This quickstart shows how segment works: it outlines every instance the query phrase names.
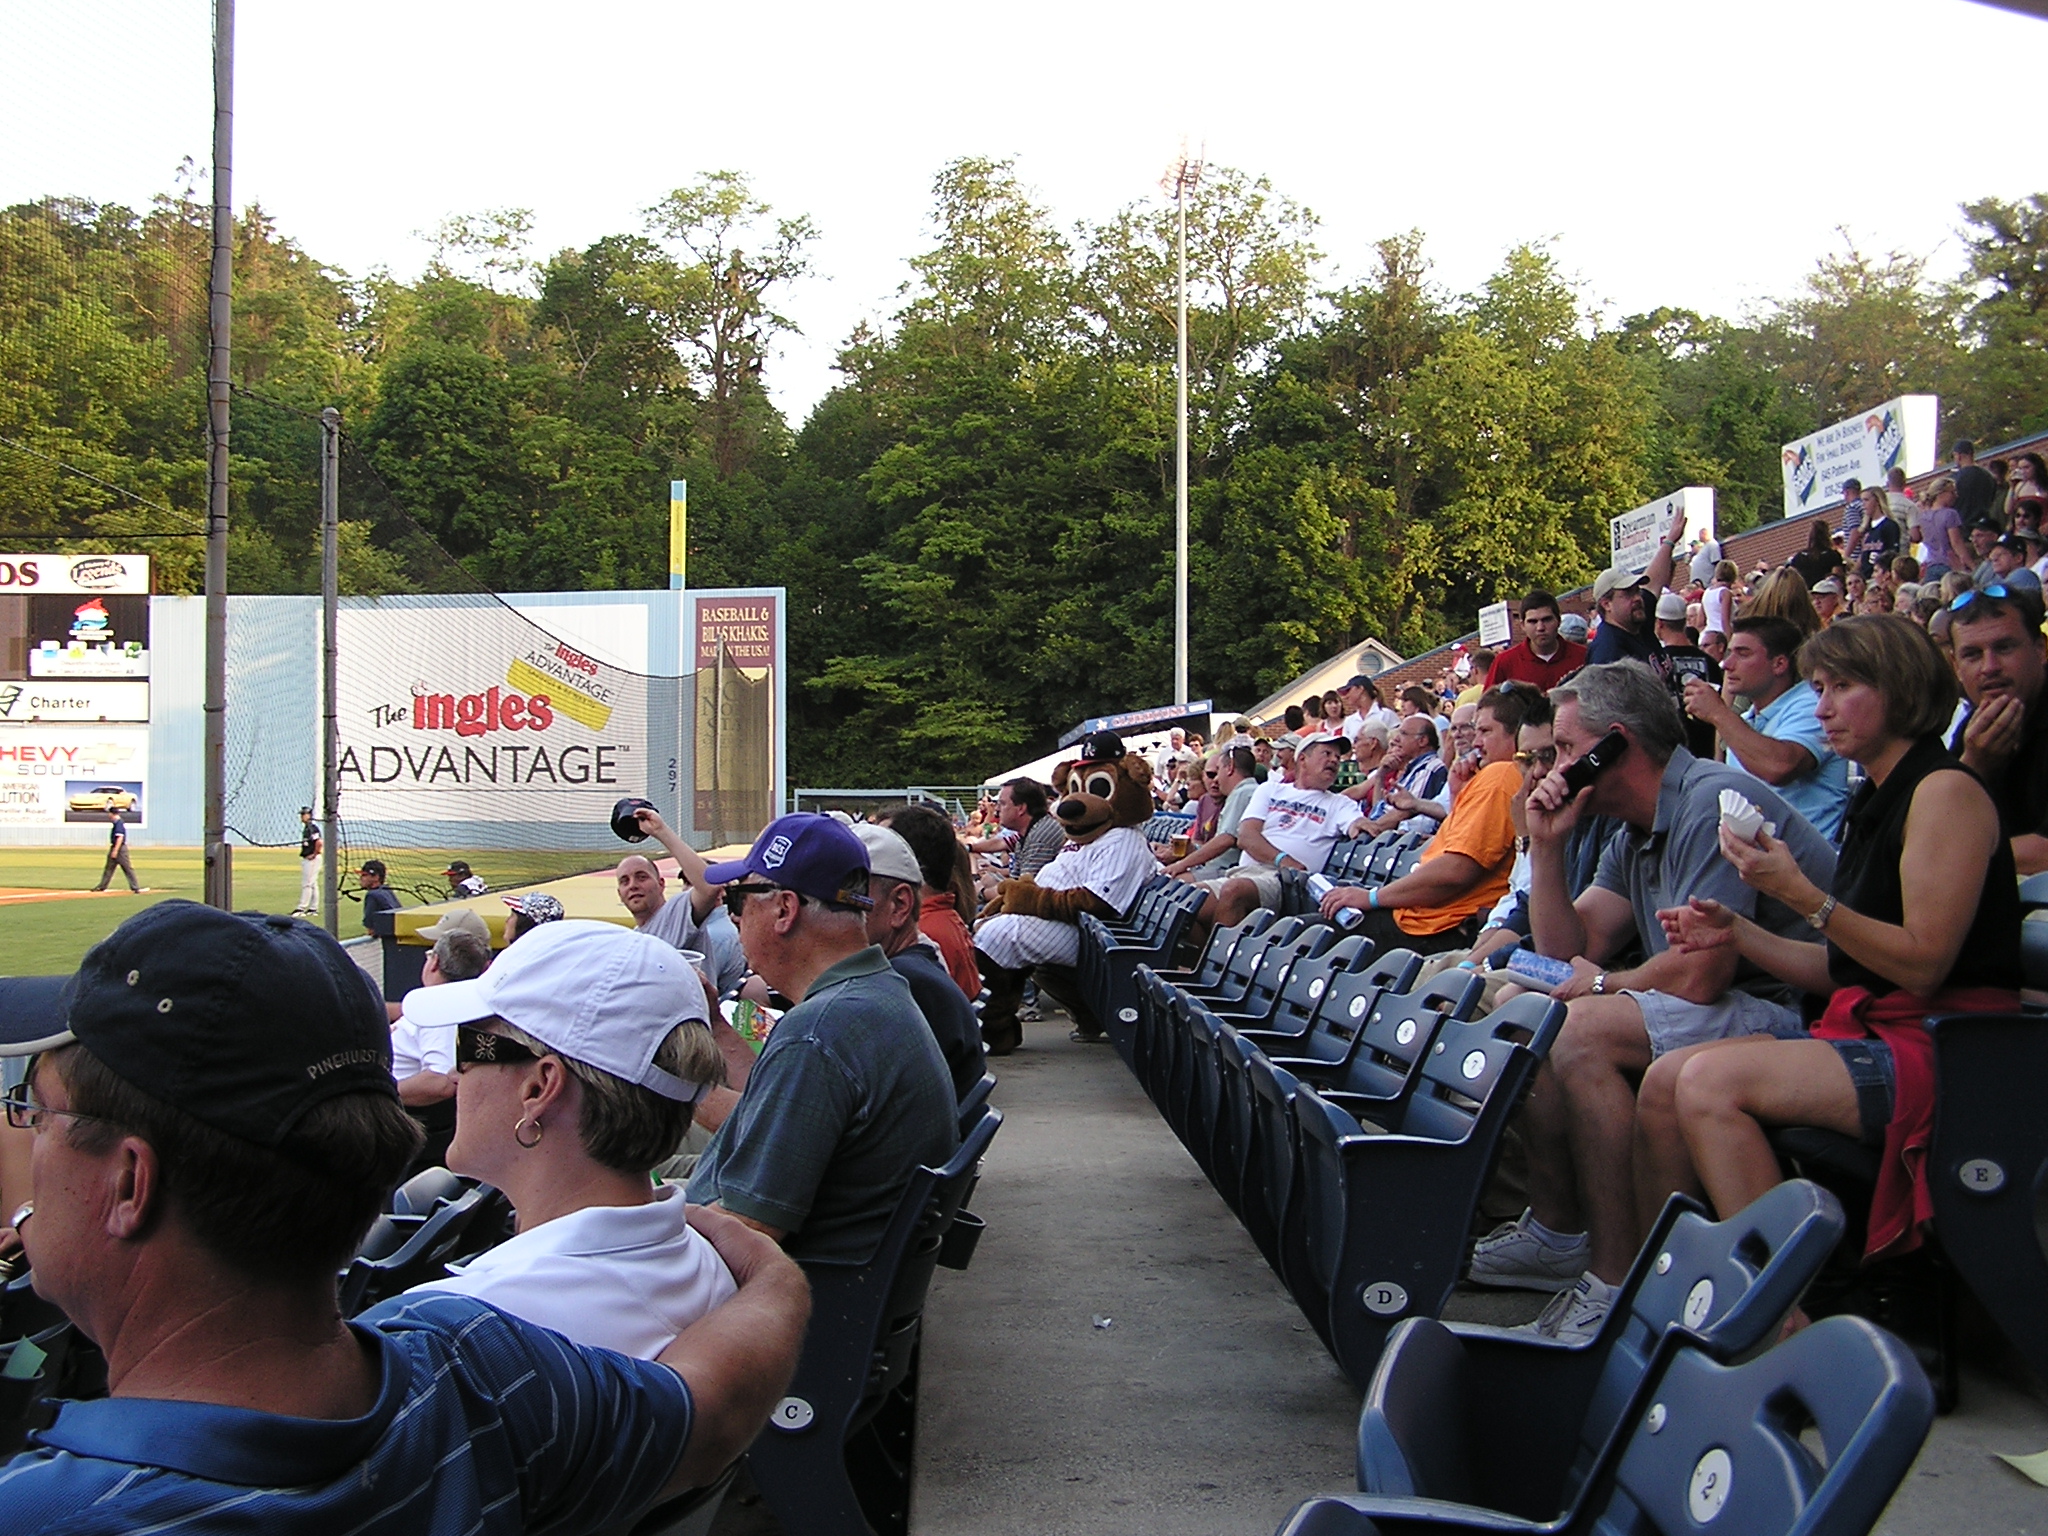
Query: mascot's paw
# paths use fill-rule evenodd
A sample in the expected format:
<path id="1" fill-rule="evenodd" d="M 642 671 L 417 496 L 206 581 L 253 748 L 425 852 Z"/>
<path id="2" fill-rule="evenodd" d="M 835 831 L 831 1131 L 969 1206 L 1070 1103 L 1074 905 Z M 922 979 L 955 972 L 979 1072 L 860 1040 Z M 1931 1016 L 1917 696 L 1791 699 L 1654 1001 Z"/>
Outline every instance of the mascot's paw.
<path id="1" fill-rule="evenodd" d="M 1116 911 L 1100 897 L 1085 887 L 1061 890 L 1042 888 L 1028 881 L 1006 882 L 1016 887 L 1007 893 L 1005 909 L 1009 913 L 1076 925 L 1082 912 L 1091 912 L 1107 919 L 1117 917 Z"/>

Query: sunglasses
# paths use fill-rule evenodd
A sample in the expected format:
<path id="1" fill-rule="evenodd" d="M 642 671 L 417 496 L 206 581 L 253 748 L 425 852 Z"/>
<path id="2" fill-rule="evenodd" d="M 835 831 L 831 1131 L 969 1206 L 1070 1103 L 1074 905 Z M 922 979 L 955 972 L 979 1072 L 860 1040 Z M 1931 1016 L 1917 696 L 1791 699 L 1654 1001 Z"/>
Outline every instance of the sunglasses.
<path id="1" fill-rule="evenodd" d="M 1994 583 L 1981 588 L 1974 588 L 1959 595 L 1949 604 L 1949 612 L 1959 614 L 1980 598 L 2006 599 L 2011 594 L 2003 584 Z"/>
<path id="2" fill-rule="evenodd" d="M 1525 768 L 1533 764 L 1541 764 L 1545 766 L 1554 766 L 1557 755 L 1555 747 L 1530 750 L 1518 750 L 1514 755 L 1514 762 Z"/>
<path id="3" fill-rule="evenodd" d="M 728 914 L 736 923 L 739 919 L 746 901 L 750 896 L 776 893 L 784 888 L 771 884 L 735 884 L 726 886 L 723 896 L 723 903 Z"/>
<path id="4" fill-rule="evenodd" d="M 458 1066 L 477 1064 L 516 1064 L 540 1060 L 540 1055 L 523 1044 L 508 1037 L 471 1025 L 458 1025 L 456 1031 L 455 1060 Z"/>

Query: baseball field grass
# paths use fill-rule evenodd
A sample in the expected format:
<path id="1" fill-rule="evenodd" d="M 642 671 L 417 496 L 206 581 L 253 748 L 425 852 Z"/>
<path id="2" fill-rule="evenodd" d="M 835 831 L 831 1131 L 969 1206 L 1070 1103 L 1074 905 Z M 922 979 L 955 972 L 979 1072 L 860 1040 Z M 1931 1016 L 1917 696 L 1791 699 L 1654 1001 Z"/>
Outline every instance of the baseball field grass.
<path id="1" fill-rule="evenodd" d="M 97 847 L 0 848 L 0 974 L 27 975 L 70 972 L 91 946 L 142 907 L 167 898 L 203 899 L 203 857 L 197 847 L 136 847 L 130 854 L 143 894 L 131 895 L 117 870 L 107 894 L 85 894 L 100 878 L 105 854 Z M 295 848 L 237 847 L 233 853 L 234 905 L 243 910 L 290 912 L 300 891 L 300 865 Z M 408 905 L 446 895 L 434 874 L 452 857 L 447 850 L 406 850 L 402 867 L 394 866 L 394 880 Z M 550 873 L 568 874 L 593 868 L 599 861 L 587 853 L 540 857 Z M 344 896 L 340 904 L 338 935 L 345 940 L 363 935 L 360 902 Z M 66 894 L 47 896 L 26 894 L 46 891 Z"/>

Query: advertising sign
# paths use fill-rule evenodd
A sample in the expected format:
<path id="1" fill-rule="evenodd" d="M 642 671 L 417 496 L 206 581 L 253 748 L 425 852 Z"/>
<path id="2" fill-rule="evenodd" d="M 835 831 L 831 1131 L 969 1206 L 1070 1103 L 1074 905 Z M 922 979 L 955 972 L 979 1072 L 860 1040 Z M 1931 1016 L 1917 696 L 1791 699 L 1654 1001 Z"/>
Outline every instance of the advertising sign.
<path id="1" fill-rule="evenodd" d="M 339 781 L 350 815 L 380 821 L 605 822 L 618 795 L 641 792 L 647 777 L 648 679 L 583 654 L 505 607 L 494 604 L 403 606 L 398 601 L 344 606 L 339 613 Z"/>
<path id="2" fill-rule="evenodd" d="M 1714 491 L 1709 487 L 1690 486 L 1610 519 L 1610 565 L 1639 575 L 1646 569 L 1679 511 L 1684 513 L 1684 523 L 1678 539 L 1709 540 L 1715 537 Z"/>
<path id="3" fill-rule="evenodd" d="M 700 596 L 692 599 L 695 668 L 701 670 L 719 666 L 722 641 L 724 665 L 746 669 L 767 669 L 776 665 L 777 601 L 773 596 Z"/>
<path id="4" fill-rule="evenodd" d="M 1935 466 L 1939 400 L 1935 395 L 1908 395 L 1889 401 L 1782 447 L 1781 454 L 1786 517 L 1839 504 L 1844 482 L 1853 477 L 1866 486 L 1882 486 L 1890 469 L 1903 468 L 1910 479 L 1930 471 Z"/>
<path id="5" fill-rule="evenodd" d="M 0 827 L 54 827 L 83 824 L 107 824 L 117 809 L 131 826 L 145 825 L 148 743 L 147 727 L 22 727 L 0 730 Z"/>
<path id="6" fill-rule="evenodd" d="M 29 682 L 10 680 L 0 682 L 0 722 L 61 721 L 90 722 L 148 720 L 150 690 L 145 682 Z"/>
<path id="7" fill-rule="evenodd" d="M 1508 645 L 1512 638 L 1512 630 L 1509 605 L 1503 601 L 1483 606 L 1478 612 L 1478 640 L 1481 645 L 1496 648 Z"/>
<path id="8" fill-rule="evenodd" d="M 0 594 L 16 593 L 75 594 L 124 594 L 146 596 L 150 593 L 149 557 L 140 555 L 90 555 L 0 554 Z"/>

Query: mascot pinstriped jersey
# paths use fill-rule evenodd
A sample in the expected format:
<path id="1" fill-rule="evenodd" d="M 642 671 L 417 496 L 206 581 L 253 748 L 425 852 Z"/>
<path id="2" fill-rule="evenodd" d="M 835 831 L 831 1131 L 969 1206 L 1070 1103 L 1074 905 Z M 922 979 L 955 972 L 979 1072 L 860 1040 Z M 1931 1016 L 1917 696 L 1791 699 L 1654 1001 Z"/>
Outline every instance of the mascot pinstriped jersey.
<path id="1" fill-rule="evenodd" d="M 1101 1039 L 1101 1024 L 1090 1015 L 1073 982 L 1079 955 L 1079 918 L 1087 912 L 1109 920 L 1125 915 L 1158 865 L 1140 829 L 1152 816 L 1151 767 L 1139 754 L 1125 752 L 1120 737 L 1105 731 L 1090 737 L 1080 758 L 1059 765 L 1053 783 L 1061 795 L 1054 813 L 1068 837 L 1067 847 L 1032 878 L 1003 880 L 975 926 L 977 961 L 990 994 L 983 1013 L 983 1035 L 990 1055 L 1006 1055 L 1022 1042 L 1018 1015 L 1025 979 L 1037 968 L 1039 982 L 1074 1014 L 1080 1038 Z"/>

